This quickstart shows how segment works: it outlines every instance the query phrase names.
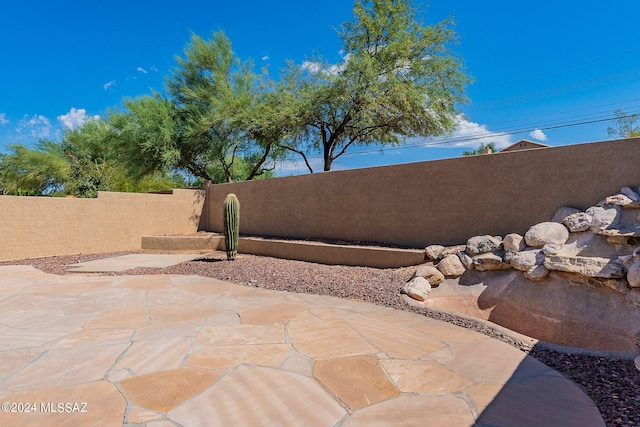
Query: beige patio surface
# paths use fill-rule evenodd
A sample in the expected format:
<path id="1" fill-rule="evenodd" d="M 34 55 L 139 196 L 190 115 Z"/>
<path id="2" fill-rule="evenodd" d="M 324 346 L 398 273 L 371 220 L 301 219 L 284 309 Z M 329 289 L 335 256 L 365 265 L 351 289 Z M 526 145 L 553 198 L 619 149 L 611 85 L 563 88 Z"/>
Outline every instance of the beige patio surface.
<path id="1" fill-rule="evenodd" d="M 486 426 L 604 426 L 597 408 L 584 393 L 558 373 L 507 344 L 464 329 L 418 315 L 351 300 L 264 290 L 196 276 L 121 276 L 49 275 L 27 266 L 0 266 L 0 402 L 5 402 L 0 417 L 1 426 L 352 426 L 471 426 L 478 421 Z"/>

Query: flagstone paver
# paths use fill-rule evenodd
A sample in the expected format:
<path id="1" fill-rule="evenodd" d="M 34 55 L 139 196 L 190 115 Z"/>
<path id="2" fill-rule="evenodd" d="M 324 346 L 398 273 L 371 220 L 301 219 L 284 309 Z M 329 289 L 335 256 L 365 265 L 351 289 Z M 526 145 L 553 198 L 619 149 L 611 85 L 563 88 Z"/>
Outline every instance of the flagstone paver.
<path id="1" fill-rule="evenodd" d="M 463 390 L 466 387 L 472 384 L 472 381 L 455 373 L 434 361 L 421 361 L 398 359 L 389 359 L 387 360 L 380 360 L 382 364 L 402 392 L 412 393 L 439 394 L 450 393 Z"/>
<path id="2" fill-rule="evenodd" d="M 411 396 L 405 395 L 396 399 L 376 404 L 355 412 L 345 423 L 344 427 L 381 427 L 388 426 L 411 427 L 427 427 L 474 426 L 474 417 L 466 402 L 461 398 L 450 395 L 440 396 Z"/>
<path id="3" fill-rule="evenodd" d="M 195 276 L 55 276 L 24 266 L 0 267 L 0 402 L 31 402 L 44 411 L 36 413 L 0 412 L 0 426 L 137 426 L 141 427 L 255 425 L 304 426 L 470 426 L 477 422 L 497 426 L 528 425 L 604 426 L 596 407 L 575 385 L 550 368 L 510 346 L 477 333 L 411 313 L 344 299 L 263 290 Z M 72 403 L 70 411 L 51 412 L 57 403 Z M 87 412 L 73 412 L 73 404 L 85 402 Z"/>
<path id="4" fill-rule="evenodd" d="M 375 357 L 369 356 L 319 361 L 314 366 L 314 376 L 332 391 L 338 398 L 352 409 L 358 409 L 380 401 L 398 397 L 400 393 L 388 378 Z"/>
<path id="5" fill-rule="evenodd" d="M 206 391 L 167 414 L 168 418 L 185 426 L 245 426 L 249 427 L 278 425 L 287 426 L 333 426 L 345 416 L 346 410 L 337 402 L 313 379 L 292 373 L 261 367 L 242 365 Z"/>
<path id="6" fill-rule="evenodd" d="M 220 378 L 221 374 L 202 370 L 180 368 L 175 370 L 163 371 L 139 376 L 119 382 L 130 402 L 138 406 L 159 412 L 167 412 L 210 386 Z"/>
<path id="7" fill-rule="evenodd" d="M 0 402 L 18 402 L 31 404 L 29 412 L 0 412 L 0 424 L 9 427 L 40 427 L 59 426 L 66 427 L 89 426 L 118 426 L 122 425 L 127 404 L 126 400 L 118 390 L 115 385 L 105 381 L 101 380 L 67 387 L 51 388 L 38 388 L 28 391 L 9 393 L 0 393 Z"/>

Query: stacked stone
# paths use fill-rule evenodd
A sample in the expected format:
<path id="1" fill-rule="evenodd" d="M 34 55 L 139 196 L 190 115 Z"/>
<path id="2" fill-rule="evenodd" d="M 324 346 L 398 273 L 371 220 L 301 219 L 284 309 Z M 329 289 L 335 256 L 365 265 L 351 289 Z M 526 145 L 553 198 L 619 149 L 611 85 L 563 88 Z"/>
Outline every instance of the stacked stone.
<path id="1" fill-rule="evenodd" d="M 640 188 L 623 187 L 619 193 L 606 198 L 596 205 L 583 212 L 572 207 L 563 207 L 558 210 L 551 221 L 534 225 L 522 236 L 518 234 L 509 234 L 503 237 L 488 235 L 471 237 L 465 245 L 449 247 L 431 245 L 425 249 L 426 257 L 432 262 L 419 267 L 414 276 L 402 290 L 414 299 L 424 301 L 433 287 L 437 286 L 446 278 L 457 278 L 469 270 L 486 271 L 512 269 L 521 271 L 530 281 L 541 281 L 551 274 L 563 277 L 572 282 L 595 286 L 604 286 L 626 295 L 629 303 L 640 307 Z"/>

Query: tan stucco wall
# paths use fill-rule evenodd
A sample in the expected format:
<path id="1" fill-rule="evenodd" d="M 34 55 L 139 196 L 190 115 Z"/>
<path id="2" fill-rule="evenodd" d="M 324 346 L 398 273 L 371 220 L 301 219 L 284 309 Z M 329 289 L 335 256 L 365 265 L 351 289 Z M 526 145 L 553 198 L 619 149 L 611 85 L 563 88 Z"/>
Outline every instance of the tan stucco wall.
<path id="1" fill-rule="evenodd" d="M 550 219 L 558 208 L 565 205 L 585 209 L 624 186 L 640 186 L 640 138 L 538 149 L 362 169 L 321 173 L 259 181 L 214 185 L 209 188 L 205 230 L 222 232 L 222 204 L 227 193 L 236 193 L 240 202 L 240 233 L 302 238 L 331 238 L 358 241 L 376 241 L 418 247 L 434 244 L 463 244 L 469 237 L 486 233 L 501 235 L 511 232 L 524 233 L 530 225 Z"/>
<path id="2" fill-rule="evenodd" d="M 140 249 L 142 235 L 193 233 L 197 231 L 204 200 L 204 192 L 196 190 L 174 190 L 173 194 L 144 194 L 99 192 L 98 199 L 83 199 L 40 197 L 0 196 L 0 260 L 7 260 L 67 254 L 104 252 Z"/>

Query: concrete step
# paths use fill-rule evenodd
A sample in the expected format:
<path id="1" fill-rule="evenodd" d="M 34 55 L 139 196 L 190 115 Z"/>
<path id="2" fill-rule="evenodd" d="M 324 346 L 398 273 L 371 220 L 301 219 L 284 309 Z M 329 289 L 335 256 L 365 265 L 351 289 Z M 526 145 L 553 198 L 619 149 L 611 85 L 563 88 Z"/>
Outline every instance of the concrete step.
<path id="1" fill-rule="evenodd" d="M 342 245 L 310 241 L 283 240 L 252 237 L 240 237 L 238 245 L 238 253 L 249 254 L 335 265 L 365 266 L 380 268 L 394 268 L 422 264 L 425 260 L 424 250 L 390 248 L 374 246 Z M 142 249 L 176 251 L 225 250 L 224 237 L 216 233 L 200 233 L 196 235 L 172 236 L 146 236 L 142 238 Z"/>

